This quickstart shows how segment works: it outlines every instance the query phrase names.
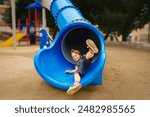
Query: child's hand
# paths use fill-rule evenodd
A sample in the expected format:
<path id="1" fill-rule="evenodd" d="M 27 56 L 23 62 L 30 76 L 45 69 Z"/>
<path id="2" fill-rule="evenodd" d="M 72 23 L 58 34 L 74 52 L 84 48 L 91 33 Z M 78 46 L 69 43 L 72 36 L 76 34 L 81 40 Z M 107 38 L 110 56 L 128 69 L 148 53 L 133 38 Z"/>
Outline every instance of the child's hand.
<path id="1" fill-rule="evenodd" d="M 66 70 L 65 73 L 67 74 L 71 74 L 72 72 L 72 70 Z"/>

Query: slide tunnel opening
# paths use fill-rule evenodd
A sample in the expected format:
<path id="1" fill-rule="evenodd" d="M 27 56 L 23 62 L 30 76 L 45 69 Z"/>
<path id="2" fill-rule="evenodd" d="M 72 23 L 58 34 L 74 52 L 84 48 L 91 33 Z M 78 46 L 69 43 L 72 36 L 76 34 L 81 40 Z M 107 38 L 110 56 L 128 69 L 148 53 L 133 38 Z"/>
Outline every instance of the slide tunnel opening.
<path id="1" fill-rule="evenodd" d="M 64 57 L 70 62 L 74 64 L 77 63 L 72 59 L 71 54 L 71 49 L 76 49 L 80 51 L 81 53 L 81 55 L 83 55 L 87 53 L 88 49 L 86 43 L 86 39 L 92 39 L 95 43 L 98 48 L 99 48 L 99 52 L 101 47 L 100 45 L 100 41 L 99 38 L 95 32 L 87 28 L 81 27 L 79 27 L 77 28 L 72 29 L 68 32 L 67 32 L 62 41 L 62 45 L 61 46 Z M 98 56 L 98 55 L 97 53 L 94 57 L 92 62 L 95 61 Z"/>

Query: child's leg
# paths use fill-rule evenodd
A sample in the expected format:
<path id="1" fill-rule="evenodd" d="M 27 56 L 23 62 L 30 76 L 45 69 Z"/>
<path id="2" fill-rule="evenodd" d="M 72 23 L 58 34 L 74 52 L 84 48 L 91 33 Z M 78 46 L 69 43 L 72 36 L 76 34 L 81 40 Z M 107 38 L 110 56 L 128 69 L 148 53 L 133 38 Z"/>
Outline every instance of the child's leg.
<path id="1" fill-rule="evenodd" d="M 74 84 L 80 83 L 81 78 L 79 73 L 75 73 L 74 76 Z"/>
<path id="2" fill-rule="evenodd" d="M 85 54 L 87 55 L 85 55 L 87 60 L 88 60 L 94 57 L 94 53 L 89 49 L 89 51 Z"/>
<path id="3" fill-rule="evenodd" d="M 88 39 L 86 41 L 87 47 L 88 45 L 89 51 L 90 51 L 94 54 L 98 53 L 99 50 L 98 49 L 96 45 L 93 41 L 94 40 Z"/>
<path id="4" fill-rule="evenodd" d="M 94 42 L 90 39 L 87 39 L 86 41 L 87 47 L 88 45 L 89 50 L 86 54 L 86 59 L 88 60 L 92 58 L 93 58 L 94 54 L 98 53 L 99 50 L 98 49 Z"/>
<path id="5" fill-rule="evenodd" d="M 67 94 L 72 95 L 78 91 L 82 88 L 82 85 L 80 83 L 81 78 L 79 73 L 75 73 L 74 76 L 74 84 L 67 90 Z"/>

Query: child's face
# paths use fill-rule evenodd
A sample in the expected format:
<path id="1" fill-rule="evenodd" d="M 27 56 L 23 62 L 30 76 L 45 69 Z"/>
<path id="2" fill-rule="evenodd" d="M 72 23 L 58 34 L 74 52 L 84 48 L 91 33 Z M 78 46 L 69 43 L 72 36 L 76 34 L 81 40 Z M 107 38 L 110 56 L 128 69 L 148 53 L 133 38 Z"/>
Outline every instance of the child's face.
<path id="1" fill-rule="evenodd" d="M 78 61 L 80 58 L 80 54 L 78 54 L 73 52 L 72 55 L 71 55 L 74 61 Z"/>

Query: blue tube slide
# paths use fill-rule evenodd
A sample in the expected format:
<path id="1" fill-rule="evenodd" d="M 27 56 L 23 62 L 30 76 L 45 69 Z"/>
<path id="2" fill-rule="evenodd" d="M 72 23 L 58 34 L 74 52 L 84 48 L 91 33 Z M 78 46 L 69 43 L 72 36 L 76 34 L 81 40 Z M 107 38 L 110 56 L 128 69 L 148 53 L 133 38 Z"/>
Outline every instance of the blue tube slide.
<path id="1" fill-rule="evenodd" d="M 64 74 L 65 70 L 72 69 L 74 69 L 74 65 L 75 63 L 72 59 L 70 53 L 70 52 L 72 48 L 80 50 L 81 54 L 85 54 L 88 50 L 86 46 L 86 39 L 92 39 L 96 44 L 99 49 L 99 53 L 95 56 L 91 64 L 90 69 L 82 78 L 81 83 L 83 86 L 92 85 L 98 85 L 102 84 L 102 78 L 103 70 L 106 58 L 104 39 L 99 30 L 95 27 L 87 20 L 83 17 L 79 10 L 72 4 L 70 0 L 36 0 L 39 2 L 45 7 L 50 10 L 55 19 L 55 21 L 60 30 L 60 31 L 56 36 L 51 46 L 47 48 L 39 50 L 36 54 L 34 58 L 34 64 L 37 71 L 43 79 L 44 80 L 49 84 L 55 87 L 62 89 L 67 89 L 72 85 L 74 81 L 73 74 Z"/>

